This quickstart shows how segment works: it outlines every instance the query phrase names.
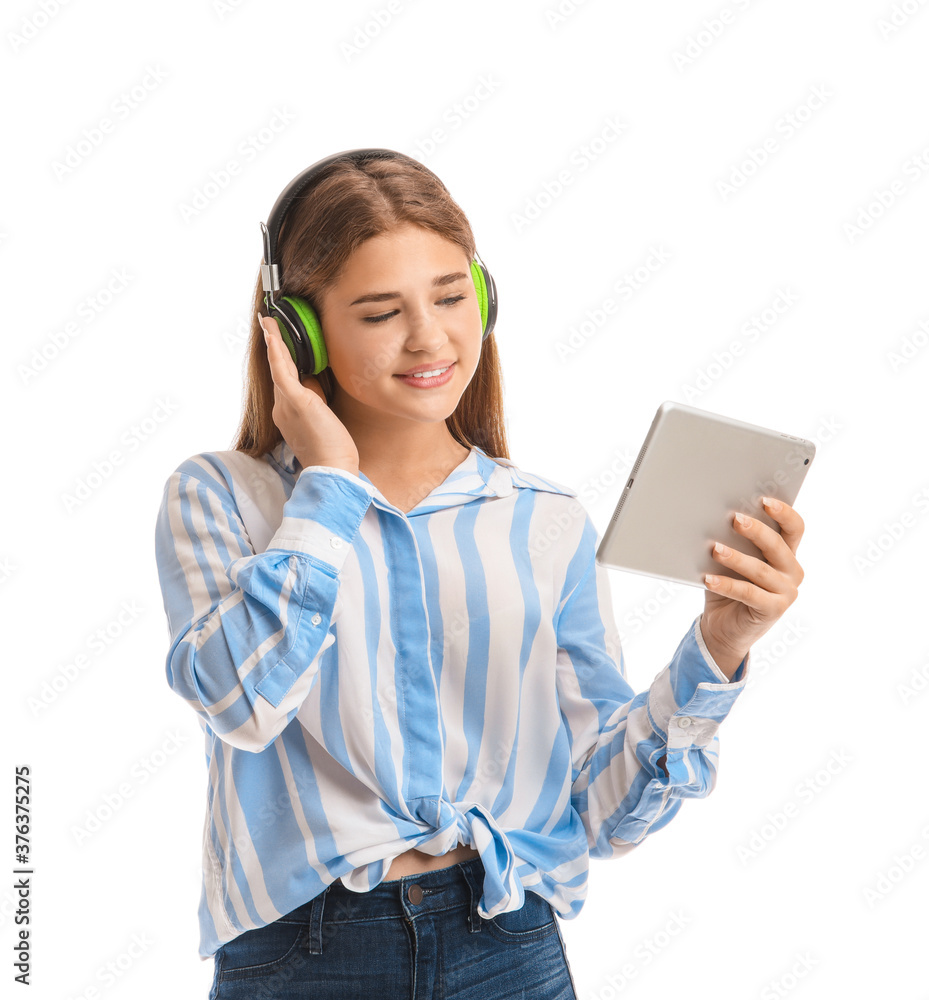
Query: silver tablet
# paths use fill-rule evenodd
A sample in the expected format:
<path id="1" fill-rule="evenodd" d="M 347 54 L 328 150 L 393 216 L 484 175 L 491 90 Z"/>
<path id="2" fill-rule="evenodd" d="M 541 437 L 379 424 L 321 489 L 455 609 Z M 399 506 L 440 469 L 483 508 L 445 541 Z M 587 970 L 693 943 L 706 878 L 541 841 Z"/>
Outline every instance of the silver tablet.
<path id="1" fill-rule="evenodd" d="M 761 558 L 760 550 L 732 528 L 733 513 L 743 512 L 779 530 L 778 524 L 763 511 L 761 496 L 777 497 L 792 506 L 815 454 L 815 445 L 810 441 L 667 400 L 659 407 L 595 556 L 602 565 L 705 588 L 704 574 L 711 573 L 742 579 L 740 575 L 712 558 L 711 551 L 716 540 L 738 550 Z"/>

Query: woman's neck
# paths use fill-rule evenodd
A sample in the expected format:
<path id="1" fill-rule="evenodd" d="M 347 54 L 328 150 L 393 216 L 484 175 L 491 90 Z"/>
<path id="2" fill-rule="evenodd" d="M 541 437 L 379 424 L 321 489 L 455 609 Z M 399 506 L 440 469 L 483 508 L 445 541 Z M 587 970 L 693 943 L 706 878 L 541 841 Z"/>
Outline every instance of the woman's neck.
<path id="1" fill-rule="evenodd" d="M 348 430 L 359 452 L 359 468 L 375 483 L 375 475 L 397 482 L 434 478 L 435 474 L 442 472 L 446 475 L 466 458 L 469 450 L 455 440 L 444 421 L 416 421 L 372 410 L 342 405 L 336 398 L 331 405 L 333 410 Z"/>

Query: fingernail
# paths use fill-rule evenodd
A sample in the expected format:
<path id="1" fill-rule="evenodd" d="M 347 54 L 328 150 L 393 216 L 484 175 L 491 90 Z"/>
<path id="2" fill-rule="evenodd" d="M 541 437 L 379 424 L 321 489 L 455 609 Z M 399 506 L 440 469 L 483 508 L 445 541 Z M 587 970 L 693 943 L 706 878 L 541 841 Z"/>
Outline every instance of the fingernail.
<path id="1" fill-rule="evenodd" d="M 736 513 L 735 518 L 738 523 L 744 527 L 750 526 L 751 519 L 740 513 Z"/>
<path id="2" fill-rule="evenodd" d="M 774 498 L 763 496 L 762 501 L 767 508 L 773 512 L 778 512 L 782 506 L 781 502 Z"/>
<path id="3" fill-rule="evenodd" d="M 710 574 L 705 574 L 705 582 L 710 586 L 717 586 L 719 579 L 716 575 Z"/>
<path id="4" fill-rule="evenodd" d="M 716 542 L 714 546 L 715 551 L 719 554 L 723 556 L 728 556 L 731 550 L 726 546 L 722 543 Z"/>

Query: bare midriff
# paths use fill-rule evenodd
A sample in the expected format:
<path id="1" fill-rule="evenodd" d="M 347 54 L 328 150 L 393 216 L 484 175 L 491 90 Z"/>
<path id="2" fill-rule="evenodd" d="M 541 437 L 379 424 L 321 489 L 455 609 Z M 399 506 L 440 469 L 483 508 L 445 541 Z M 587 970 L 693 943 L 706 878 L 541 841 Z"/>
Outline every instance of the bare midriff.
<path id="1" fill-rule="evenodd" d="M 395 880 L 407 875 L 416 874 L 450 866 L 477 856 L 479 852 L 466 844 L 461 844 L 445 854 L 437 856 L 426 854 L 415 849 L 411 849 L 396 857 L 390 865 L 384 881 Z"/>

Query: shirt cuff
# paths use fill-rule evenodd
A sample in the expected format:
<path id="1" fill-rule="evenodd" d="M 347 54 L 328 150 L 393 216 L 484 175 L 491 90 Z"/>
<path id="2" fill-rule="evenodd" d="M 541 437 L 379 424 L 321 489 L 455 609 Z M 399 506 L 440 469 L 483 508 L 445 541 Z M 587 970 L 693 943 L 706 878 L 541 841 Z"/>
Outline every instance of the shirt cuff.
<path id="1" fill-rule="evenodd" d="M 312 466 L 302 469 L 295 482 L 291 496 L 284 504 L 282 522 L 266 548 L 300 552 L 326 563 L 338 574 L 351 548 L 351 543 L 372 500 L 373 487 L 347 471 L 326 466 Z"/>
<path id="2" fill-rule="evenodd" d="M 720 723 L 726 716 L 746 685 L 748 666 L 748 655 L 732 681 L 728 680 L 708 653 L 699 631 L 698 617 L 680 643 L 670 663 L 655 680 L 649 690 L 647 705 L 649 718 L 653 728 L 665 741 L 669 751 L 693 747 L 702 748 L 708 746 L 716 734 Z"/>

